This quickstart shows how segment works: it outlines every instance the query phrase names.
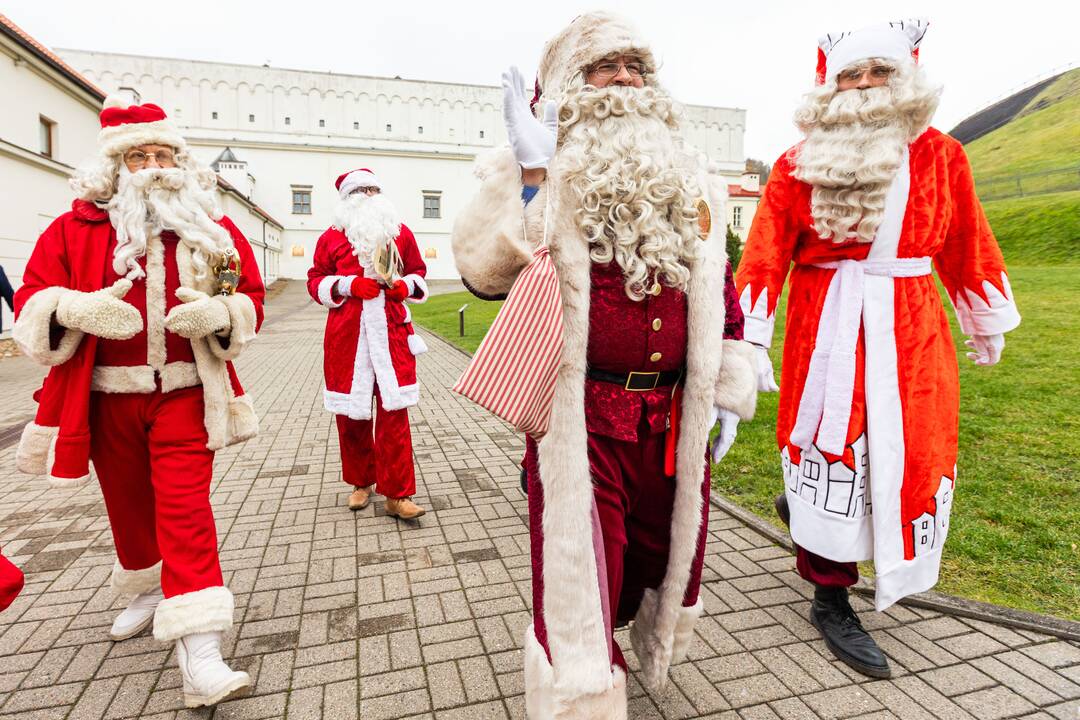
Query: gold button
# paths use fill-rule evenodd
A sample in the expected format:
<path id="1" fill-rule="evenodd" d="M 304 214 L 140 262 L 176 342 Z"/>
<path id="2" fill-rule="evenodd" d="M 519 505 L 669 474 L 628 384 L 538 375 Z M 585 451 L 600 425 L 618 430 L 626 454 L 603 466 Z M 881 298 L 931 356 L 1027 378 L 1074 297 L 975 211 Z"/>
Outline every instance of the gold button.
<path id="1" fill-rule="evenodd" d="M 657 318 L 652 321 L 652 328 L 654 331 L 658 331 L 662 328 L 662 323 L 661 319 Z"/>
<path id="2" fill-rule="evenodd" d="M 659 352 L 655 352 L 650 356 L 650 360 L 653 362 L 659 362 L 662 358 L 662 354 Z"/>
<path id="3" fill-rule="evenodd" d="M 654 282 L 653 286 L 650 289 L 648 293 L 654 296 L 658 296 L 661 292 L 661 286 L 659 282 Z"/>

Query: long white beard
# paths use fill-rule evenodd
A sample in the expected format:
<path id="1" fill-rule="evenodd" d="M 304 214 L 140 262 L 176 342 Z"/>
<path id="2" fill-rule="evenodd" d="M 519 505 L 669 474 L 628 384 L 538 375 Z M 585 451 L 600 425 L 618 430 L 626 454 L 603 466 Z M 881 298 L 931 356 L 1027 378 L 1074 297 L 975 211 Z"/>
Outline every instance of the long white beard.
<path id="1" fill-rule="evenodd" d="M 393 242 L 400 233 L 401 222 L 392 203 L 381 194 L 370 196 L 360 193 L 354 193 L 339 201 L 335 209 L 334 226 L 344 232 L 362 268 L 371 269 L 373 265 L 373 255 L 375 248 Z"/>
<path id="2" fill-rule="evenodd" d="M 560 145 L 553 165 L 579 200 L 575 220 L 590 245 L 590 258 L 597 263 L 616 262 L 623 272 L 627 296 L 640 300 L 655 280 L 686 291 L 690 277 L 689 266 L 697 255 L 699 247 L 696 200 L 701 197 L 694 160 L 684 149 L 678 130 L 678 118 L 670 97 L 660 89 L 611 86 L 600 89 L 584 86 L 569 88 L 560 108 Z"/>
<path id="3" fill-rule="evenodd" d="M 158 236 L 163 230 L 172 230 L 191 250 L 197 278 L 205 277 L 213 258 L 234 247 L 230 233 L 215 221 L 222 218 L 212 190 L 203 188 L 196 172 L 178 168 L 148 168 L 132 173 L 121 163 L 116 192 L 105 206 L 118 236 L 112 266 L 118 274 L 134 279 L 146 275 L 136 261 L 145 254 L 148 237 Z"/>
<path id="4" fill-rule="evenodd" d="M 838 243 L 854 240 L 866 243 L 872 242 L 883 219 L 887 192 L 903 160 L 905 148 L 924 132 L 937 105 L 940 89 L 929 85 L 915 66 L 900 66 L 888 85 L 861 90 L 836 91 L 834 83 L 811 92 L 796 114 L 796 123 L 807 136 L 796 155 L 794 176 L 812 186 L 811 213 L 815 229 L 821 237 Z"/>

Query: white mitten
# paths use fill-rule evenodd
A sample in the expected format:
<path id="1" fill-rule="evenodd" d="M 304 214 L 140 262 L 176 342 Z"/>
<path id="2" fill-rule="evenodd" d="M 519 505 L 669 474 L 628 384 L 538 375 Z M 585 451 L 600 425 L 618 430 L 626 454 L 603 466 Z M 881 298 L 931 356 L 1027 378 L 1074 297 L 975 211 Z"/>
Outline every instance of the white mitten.
<path id="1" fill-rule="evenodd" d="M 558 128 L 557 108 L 554 102 L 544 103 L 542 122 L 534 116 L 529 105 L 530 98 L 527 92 L 524 79 L 519 70 L 512 66 L 509 71 L 502 74 L 502 83 L 504 91 L 503 106 L 504 119 L 509 140 L 516 159 L 523 169 L 546 168 L 555 151 Z"/>
<path id="2" fill-rule="evenodd" d="M 232 325 L 228 309 L 220 299 L 190 288 L 182 287 L 177 289 L 175 295 L 184 304 L 173 307 L 166 317 L 164 323 L 167 330 L 188 339 L 196 339 L 229 330 Z"/>
<path id="3" fill-rule="evenodd" d="M 768 349 L 756 344 L 757 360 L 758 388 L 759 392 L 777 392 L 779 388 L 776 383 L 772 362 L 768 353 Z"/>
<path id="4" fill-rule="evenodd" d="M 997 334 L 993 335 L 974 335 L 964 343 L 975 352 L 967 352 L 967 357 L 977 365 L 984 366 L 991 366 L 997 364 L 1000 360 L 1005 343 L 1004 334 Z"/>
<path id="5" fill-rule="evenodd" d="M 720 430 L 713 442 L 711 448 L 711 455 L 713 462 L 719 462 L 730 450 L 736 438 L 738 425 L 741 420 L 737 414 L 722 408 L 717 408 L 716 410 L 720 423 Z"/>
<path id="6" fill-rule="evenodd" d="M 132 286 L 131 280 L 122 277 L 109 287 L 89 293 L 75 290 L 69 290 L 63 294 L 57 304 L 56 317 L 57 322 L 64 327 L 111 340 L 122 340 L 131 338 L 143 329 L 143 321 L 140 313 L 134 306 L 122 300 Z"/>

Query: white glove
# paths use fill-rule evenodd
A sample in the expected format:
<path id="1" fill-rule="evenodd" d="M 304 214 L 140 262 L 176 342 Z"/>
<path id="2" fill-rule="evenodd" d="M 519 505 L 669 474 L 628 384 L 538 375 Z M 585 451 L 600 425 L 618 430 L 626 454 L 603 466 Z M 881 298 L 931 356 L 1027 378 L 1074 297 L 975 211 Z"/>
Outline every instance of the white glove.
<path id="1" fill-rule="evenodd" d="M 739 416 L 732 412 L 722 408 L 714 409 L 720 421 L 720 431 L 712 442 L 711 455 L 713 462 L 719 462 L 730 450 L 736 438 L 738 425 L 740 421 Z"/>
<path id="2" fill-rule="evenodd" d="M 184 304 L 174 306 L 166 316 L 164 323 L 166 329 L 187 339 L 197 339 L 227 330 L 231 328 L 231 321 L 228 309 L 219 298 L 210 296 L 203 292 L 185 287 L 179 287 L 174 294 Z"/>
<path id="3" fill-rule="evenodd" d="M 132 305 L 122 300 L 132 286 L 131 280 L 122 277 L 111 286 L 92 292 L 70 290 L 64 293 L 58 303 L 56 311 L 56 321 L 64 327 L 111 340 L 122 340 L 131 338 L 144 328 L 141 313 Z"/>
<path id="4" fill-rule="evenodd" d="M 967 352 L 967 357 L 977 365 L 984 366 L 991 366 L 997 364 L 1000 360 L 1005 343 L 1004 334 L 997 334 L 993 335 L 974 335 L 964 343 L 975 352 Z"/>
<path id="5" fill-rule="evenodd" d="M 768 353 L 768 349 L 762 346 L 755 345 L 757 354 L 758 392 L 777 392 L 779 388 L 776 383 L 774 373 L 773 365 Z"/>
<path id="6" fill-rule="evenodd" d="M 521 167 L 525 169 L 546 168 L 555 151 L 558 128 L 557 108 L 554 102 L 545 102 L 543 110 L 543 121 L 537 120 L 529 106 L 530 96 L 527 92 L 524 78 L 516 67 L 512 66 L 501 78 L 504 91 L 503 111 L 508 137 L 516 159 Z"/>

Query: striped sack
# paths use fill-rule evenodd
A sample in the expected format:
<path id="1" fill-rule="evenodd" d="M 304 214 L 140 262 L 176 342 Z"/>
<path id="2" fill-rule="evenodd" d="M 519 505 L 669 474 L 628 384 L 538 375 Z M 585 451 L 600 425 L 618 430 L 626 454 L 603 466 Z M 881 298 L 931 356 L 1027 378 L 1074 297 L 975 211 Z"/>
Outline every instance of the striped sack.
<path id="1" fill-rule="evenodd" d="M 546 433 L 551 412 L 555 383 L 563 346 L 563 316 L 557 276 L 545 242 L 535 250 L 532 262 L 521 271 L 501 309 L 472 359 L 453 389 L 512 425 L 519 431 L 538 438 Z"/>

